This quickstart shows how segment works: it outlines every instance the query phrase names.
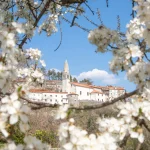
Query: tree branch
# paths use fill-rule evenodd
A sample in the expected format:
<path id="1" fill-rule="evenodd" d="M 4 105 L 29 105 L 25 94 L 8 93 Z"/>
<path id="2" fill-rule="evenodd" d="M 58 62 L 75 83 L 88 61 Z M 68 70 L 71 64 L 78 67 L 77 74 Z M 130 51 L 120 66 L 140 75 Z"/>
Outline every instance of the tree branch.
<path id="1" fill-rule="evenodd" d="M 125 94 L 114 99 L 113 100 L 98 104 L 98 105 L 87 106 L 83 106 L 77 107 L 72 106 L 68 109 L 84 110 L 98 109 L 104 107 L 111 105 L 121 100 L 129 97 L 138 93 L 139 90 L 137 89 L 129 93 L 125 93 Z M 42 102 L 33 101 L 28 99 L 24 97 L 20 97 L 21 99 L 26 101 L 31 104 L 38 105 L 40 106 L 32 108 L 34 109 L 38 109 L 46 107 L 58 107 L 58 105 L 54 104 L 50 104 Z M 12 93 L 6 93 L 6 95 L 10 95 Z"/>
<path id="2" fill-rule="evenodd" d="M 138 93 L 139 90 L 137 89 L 129 93 L 125 93 L 124 95 L 120 96 L 119 97 L 114 99 L 110 101 L 105 102 L 97 105 L 88 106 L 76 107 L 72 106 L 74 107 L 70 107 L 70 109 L 83 110 L 97 109 L 111 105 L 115 103 L 116 103 L 116 102 L 129 97 Z"/>
<path id="3" fill-rule="evenodd" d="M 88 29 L 83 27 L 75 22 L 74 21 L 74 26 L 76 26 L 85 31 L 89 33 L 91 31 Z M 62 19 L 66 21 L 67 23 L 71 24 L 71 22 L 63 16 L 62 15 Z"/>
<path id="4" fill-rule="evenodd" d="M 142 124 L 150 133 L 150 129 L 148 125 L 146 124 L 145 120 L 143 120 Z"/>
<path id="5" fill-rule="evenodd" d="M 45 5 L 41 12 L 37 18 L 34 24 L 33 23 L 33 27 L 36 27 L 41 18 L 45 12 L 51 1 L 52 0 L 48 0 Z M 27 39 L 28 39 L 27 36 L 27 34 L 19 45 L 19 47 L 21 50 L 24 44 L 25 44 Z"/>
<path id="6" fill-rule="evenodd" d="M 130 136 L 130 135 L 131 134 L 127 133 L 124 138 L 119 145 L 120 147 L 121 148 L 122 148 L 126 145 L 127 141 Z"/>
<path id="7" fill-rule="evenodd" d="M 27 3 L 32 14 L 35 19 L 37 19 L 37 17 L 32 8 L 32 6 L 29 0 L 27 0 Z"/>
<path id="8" fill-rule="evenodd" d="M 77 10 L 76 11 L 72 20 L 72 22 L 70 26 L 71 28 L 74 24 L 75 20 L 76 19 L 78 14 L 76 13 L 78 12 L 77 9 L 80 7 L 81 3 L 79 3 L 76 9 Z"/>
<path id="9" fill-rule="evenodd" d="M 140 150 L 142 145 L 141 143 L 138 143 L 136 150 Z"/>
<path id="10" fill-rule="evenodd" d="M 138 89 L 135 90 L 129 93 L 125 93 L 125 94 L 119 97 L 112 100 L 113 101 L 109 101 L 96 105 L 88 106 L 76 107 L 72 106 L 68 109 L 84 110 L 98 109 L 104 107 L 111 105 L 115 103 L 116 103 L 116 102 L 129 97 L 137 93 L 138 93 Z M 39 109 L 46 107 L 55 107 L 55 108 L 59 106 L 59 105 L 54 104 L 50 104 L 41 102 L 33 101 L 23 97 L 20 98 L 26 101 L 31 104 L 38 105 L 40 106 L 36 106 L 30 107 L 34 110 Z"/>

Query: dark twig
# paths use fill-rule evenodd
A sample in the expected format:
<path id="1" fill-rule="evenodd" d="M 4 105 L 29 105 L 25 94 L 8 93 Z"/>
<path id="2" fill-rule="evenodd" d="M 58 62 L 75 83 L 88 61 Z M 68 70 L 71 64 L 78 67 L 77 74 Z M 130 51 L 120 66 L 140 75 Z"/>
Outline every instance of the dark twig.
<path id="1" fill-rule="evenodd" d="M 117 47 L 115 47 L 109 44 L 108 46 L 111 48 L 116 49 L 120 49 Z"/>
<path id="2" fill-rule="evenodd" d="M 120 32 L 121 26 L 120 20 L 120 16 L 118 14 L 117 19 L 117 31 Z"/>
<path id="3" fill-rule="evenodd" d="M 135 16 L 135 10 L 134 12 L 133 7 L 135 6 L 135 2 L 136 1 L 132 0 L 132 11 L 131 15 L 133 19 Z"/>
<path id="4" fill-rule="evenodd" d="M 102 26 L 103 26 L 103 22 L 101 18 L 100 10 L 97 8 L 97 12 L 96 12 L 98 16 L 98 20 L 99 19 Z"/>
<path id="5" fill-rule="evenodd" d="M 35 19 L 37 19 L 37 17 L 33 10 L 33 9 L 32 5 L 31 5 L 29 0 L 27 0 L 27 3 L 32 14 Z"/>
<path id="6" fill-rule="evenodd" d="M 74 25 L 75 26 L 76 26 L 85 31 L 89 33 L 91 31 L 88 29 L 83 27 L 75 22 Z M 66 21 L 67 23 L 71 24 L 71 22 L 63 16 L 62 15 L 62 19 Z"/>
<path id="7" fill-rule="evenodd" d="M 150 62 L 150 60 L 146 54 L 145 52 L 144 54 L 145 58 Z"/>
<path id="8" fill-rule="evenodd" d="M 109 2 L 110 1 L 106 0 L 106 6 L 109 7 Z"/>
<path id="9" fill-rule="evenodd" d="M 83 15 L 86 20 L 89 21 L 89 22 L 97 27 L 99 27 L 99 25 L 98 25 L 88 18 L 87 16 Z"/>
<path id="10" fill-rule="evenodd" d="M 34 24 L 32 25 L 35 27 L 36 27 L 41 18 L 47 9 L 47 8 L 49 5 L 51 1 L 52 0 L 48 0 L 45 5 L 41 12 L 37 18 Z M 28 39 L 27 34 L 19 45 L 19 47 L 21 50 L 24 44 L 25 44 L 27 39 Z"/>
<path id="11" fill-rule="evenodd" d="M 71 28 L 74 24 L 75 20 L 76 19 L 78 14 L 77 15 L 78 11 L 77 9 L 80 7 L 81 3 L 79 3 L 76 9 L 74 16 L 72 20 L 72 22 L 70 26 Z"/>
<path id="12" fill-rule="evenodd" d="M 62 43 L 62 38 L 63 34 L 62 36 L 62 30 L 60 20 L 59 21 L 60 33 L 60 42 L 58 46 L 54 51 L 57 51 L 61 45 Z"/>
<path id="13" fill-rule="evenodd" d="M 89 5 L 85 2 L 84 3 L 89 9 L 92 13 L 94 16 L 94 12 Z"/>

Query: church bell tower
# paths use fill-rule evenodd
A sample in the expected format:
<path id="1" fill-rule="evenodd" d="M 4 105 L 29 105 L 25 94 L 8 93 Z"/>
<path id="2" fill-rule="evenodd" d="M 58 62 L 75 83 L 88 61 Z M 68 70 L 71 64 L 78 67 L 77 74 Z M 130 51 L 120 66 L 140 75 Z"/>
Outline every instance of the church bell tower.
<path id="1" fill-rule="evenodd" d="M 62 75 L 62 92 L 66 92 L 70 93 L 70 80 L 69 67 L 67 60 L 66 60 L 64 64 L 64 69 Z"/>

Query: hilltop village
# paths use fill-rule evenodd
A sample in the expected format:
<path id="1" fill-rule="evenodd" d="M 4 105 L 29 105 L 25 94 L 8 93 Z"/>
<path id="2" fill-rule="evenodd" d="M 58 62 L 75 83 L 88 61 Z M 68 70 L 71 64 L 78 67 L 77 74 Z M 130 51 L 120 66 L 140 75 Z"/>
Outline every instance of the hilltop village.
<path id="1" fill-rule="evenodd" d="M 64 68 L 62 74 L 62 80 L 46 80 L 45 83 L 44 88 L 34 88 L 30 89 L 30 91 L 28 95 L 28 98 L 33 101 L 39 101 L 52 104 L 66 104 L 71 102 L 71 103 L 83 101 L 87 101 L 104 102 L 111 100 L 116 97 L 120 96 L 125 93 L 125 89 L 123 87 L 109 86 L 101 86 L 89 85 L 85 83 L 71 82 L 70 83 L 70 79 L 69 66 L 67 60 L 66 60 L 64 64 Z M 48 89 L 53 89 L 53 91 Z"/>

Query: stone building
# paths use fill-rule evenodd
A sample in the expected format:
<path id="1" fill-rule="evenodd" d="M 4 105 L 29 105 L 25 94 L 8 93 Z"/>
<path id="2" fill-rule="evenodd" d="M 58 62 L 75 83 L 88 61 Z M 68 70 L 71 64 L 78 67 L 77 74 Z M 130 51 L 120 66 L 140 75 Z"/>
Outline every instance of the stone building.
<path id="1" fill-rule="evenodd" d="M 30 89 L 30 92 L 28 96 L 31 99 L 35 101 L 41 101 L 46 103 L 57 104 L 63 104 L 67 103 L 74 104 L 78 105 L 78 102 L 83 101 L 88 101 L 105 102 L 117 97 L 120 96 L 125 93 L 125 89 L 122 87 L 110 86 L 112 85 L 106 86 L 97 86 L 84 84 L 82 83 L 70 82 L 70 77 L 69 66 L 67 60 L 65 62 L 63 71 L 62 76 L 62 81 L 56 80 L 51 80 L 45 81 L 45 84 L 44 89 L 37 89 L 39 88 Z"/>

